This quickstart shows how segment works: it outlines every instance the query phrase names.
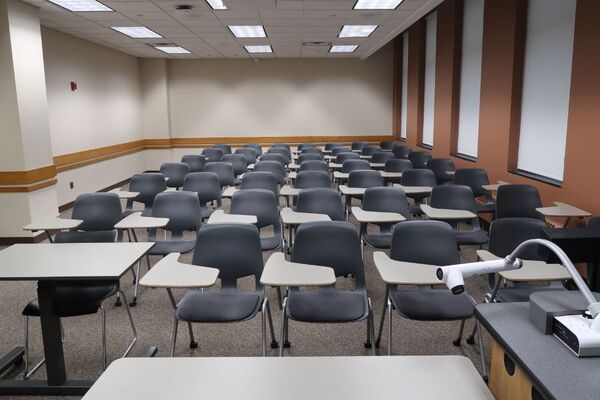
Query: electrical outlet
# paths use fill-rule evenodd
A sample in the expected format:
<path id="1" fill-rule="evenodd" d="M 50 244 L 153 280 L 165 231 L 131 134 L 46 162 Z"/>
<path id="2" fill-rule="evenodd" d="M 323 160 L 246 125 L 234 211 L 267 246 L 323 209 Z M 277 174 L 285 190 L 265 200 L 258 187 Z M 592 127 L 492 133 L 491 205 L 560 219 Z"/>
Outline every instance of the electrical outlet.
<path id="1" fill-rule="evenodd" d="M 74 189 L 74 184 L 75 183 L 71 182 L 69 184 L 70 189 Z"/>

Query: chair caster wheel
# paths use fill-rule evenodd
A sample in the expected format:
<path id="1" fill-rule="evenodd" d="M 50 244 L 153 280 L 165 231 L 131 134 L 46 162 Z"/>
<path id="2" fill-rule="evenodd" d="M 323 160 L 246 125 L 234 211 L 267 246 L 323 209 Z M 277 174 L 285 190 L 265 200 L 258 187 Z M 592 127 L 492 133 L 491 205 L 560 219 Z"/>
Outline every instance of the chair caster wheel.
<path id="1" fill-rule="evenodd" d="M 129 305 L 132 307 L 135 307 L 137 304 L 137 300 L 135 299 L 133 299 L 130 303 Z"/>
<path id="2" fill-rule="evenodd" d="M 375 343 L 375 348 L 379 349 L 380 347 L 380 340 L 376 340 Z"/>
<path id="3" fill-rule="evenodd" d="M 122 305 L 122 301 L 120 299 L 116 301 L 115 302 L 115 307 L 120 307 Z"/>
<path id="4" fill-rule="evenodd" d="M 271 348 L 274 349 L 279 348 L 279 343 L 275 341 L 276 342 L 271 342 L 270 345 Z"/>
<path id="5" fill-rule="evenodd" d="M 372 348 L 372 343 L 370 342 L 365 342 L 364 345 L 364 347 L 368 349 Z"/>
<path id="6" fill-rule="evenodd" d="M 284 348 L 289 348 L 291 347 L 291 343 L 290 342 L 286 340 L 285 342 L 284 340 L 284 345 L 283 343 Z"/>
<path id="7" fill-rule="evenodd" d="M 469 336 L 468 338 L 467 336 L 466 342 L 471 345 L 475 344 L 475 340 L 473 336 Z"/>
<path id="8" fill-rule="evenodd" d="M 461 345 L 461 339 L 454 339 L 456 340 L 452 340 L 454 341 L 452 342 L 455 347 L 460 347 Z"/>
<path id="9" fill-rule="evenodd" d="M 198 342 L 196 341 L 190 341 L 189 346 L 189 347 L 193 349 L 198 348 Z"/>

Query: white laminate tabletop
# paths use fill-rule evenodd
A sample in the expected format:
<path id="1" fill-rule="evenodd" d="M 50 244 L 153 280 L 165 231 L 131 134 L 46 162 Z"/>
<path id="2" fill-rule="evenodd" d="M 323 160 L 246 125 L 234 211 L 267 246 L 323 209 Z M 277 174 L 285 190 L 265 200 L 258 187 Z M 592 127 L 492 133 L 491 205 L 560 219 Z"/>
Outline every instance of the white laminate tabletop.
<path id="1" fill-rule="evenodd" d="M 117 279 L 152 247 L 154 243 L 141 242 L 137 243 L 104 243 L 16 244 L 0 251 L 0 280 L 44 280 L 95 279 Z"/>
<path id="2" fill-rule="evenodd" d="M 83 223 L 83 220 L 71 219 L 66 219 L 54 217 L 50 217 L 32 221 L 31 223 L 23 227 L 22 229 L 28 231 L 38 231 L 43 230 L 47 231 L 58 230 L 65 230 L 72 229 L 76 228 Z"/>
<path id="3" fill-rule="evenodd" d="M 300 165 L 299 164 L 291 163 L 292 164 L 288 164 L 288 169 L 291 169 L 296 170 L 300 169 Z"/>
<path id="4" fill-rule="evenodd" d="M 116 225 L 115 223 L 115 228 L 120 229 L 139 229 L 160 228 L 166 226 L 170 220 L 168 218 L 164 218 L 150 217 L 142 216 L 142 212 L 136 212 L 129 215 L 120 221 Z"/>
<path id="5" fill-rule="evenodd" d="M 321 221 L 331 221 L 330 217 L 326 214 L 310 213 L 297 212 L 292 209 L 288 207 L 284 207 L 280 213 L 283 224 L 293 225 L 297 225 L 308 222 Z"/>
<path id="6" fill-rule="evenodd" d="M 254 215 L 230 214 L 227 214 L 222 210 L 215 210 L 210 216 L 206 224 L 257 224 L 257 217 Z"/>
<path id="7" fill-rule="evenodd" d="M 326 286 L 335 284 L 336 278 L 333 269 L 329 267 L 298 263 L 294 263 L 286 260 L 284 253 L 275 253 L 270 256 L 265 265 L 260 280 L 263 285 L 271 286 L 298 287 Z"/>
<path id="8" fill-rule="evenodd" d="M 385 253 L 381 251 L 377 251 L 373 253 L 374 263 L 383 281 L 388 284 L 397 285 L 401 284 L 408 285 L 434 285 L 443 283 L 437 278 L 436 273 L 439 266 L 406 262 L 397 261 L 392 259 Z"/>
<path id="9" fill-rule="evenodd" d="M 179 262 L 180 253 L 171 253 L 162 259 L 149 270 L 140 280 L 140 285 L 147 287 L 172 288 L 203 288 L 212 286 L 216 283 L 219 273 L 219 269 L 208 267 L 198 266 Z"/>
<path id="10" fill-rule="evenodd" d="M 352 149 L 351 151 L 355 153 L 361 153 L 362 151 L 362 149 Z"/>
<path id="11" fill-rule="evenodd" d="M 340 171 L 334 171 L 333 173 L 333 177 L 336 179 L 348 179 L 349 177 L 349 173 L 345 173 Z"/>
<path id="12" fill-rule="evenodd" d="M 561 202 L 554 202 L 555 206 L 550 207 L 546 207 L 536 208 L 536 210 L 545 216 L 558 217 L 585 217 L 593 215 L 587 211 L 578 208 L 568 204 Z"/>
<path id="13" fill-rule="evenodd" d="M 239 190 L 233 186 L 229 186 L 221 193 L 221 197 L 224 198 L 231 198 L 235 192 L 236 193 Z"/>
<path id="14" fill-rule="evenodd" d="M 254 170 L 254 163 L 250 164 L 247 166 L 248 171 L 249 170 Z"/>
<path id="15" fill-rule="evenodd" d="M 397 395 L 404 399 L 419 400 L 443 399 L 448 400 L 494 400 L 492 395 L 471 361 L 463 356 L 396 356 L 382 357 L 353 356 L 351 357 L 192 357 L 122 358 L 113 362 L 84 396 L 83 400 L 141 400 L 194 399 L 200 397 L 209 399 L 232 400 L 246 399 L 253 400 L 299 400 L 314 399 L 347 400 L 382 399 Z"/>
<path id="16" fill-rule="evenodd" d="M 334 162 L 330 162 L 328 165 L 330 169 L 342 169 L 343 165 L 341 164 L 336 163 Z"/>
<path id="17" fill-rule="evenodd" d="M 325 155 L 324 158 L 325 160 L 332 161 L 330 160 L 335 160 L 337 156 L 329 155 Z"/>
<path id="18" fill-rule="evenodd" d="M 506 280 L 515 282 L 532 281 L 559 281 L 571 279 L 571 277 L 567 270 L 560 264 L 548 264 L 542 261 L 530 260 L 523 260 L 523 266 L 519 269 L 499 272 L 499 275 Z M 500 258 L 486 250 L 476 250 L 477 255 L 481 261 L 495 260 Z"/>
<path id="19" fill-rule="evenodd" d="M 384 171 L 380 171 L 380 174 L 385 178 L 401 178 L 402 176 L 402 172 L 396 172 Z"/>
<path id="20" fill-rule="evenodd" d="M 495 184 L 492 184 L 482 185 L 482 188 L 489 191 L 497 191 L 500 186 L 507 185 L 511 183 L 504 181 L 499 181 Z"/>
<path id="21" fill-rule="evenodd" d="M 288 173 L 288 178 L 291 180 L 295 180 L 297 176 L 297 172 L 296 171 L 292 171 Z"/>
<path id="22" fill-rule="evenodd" d="M 347 195 L 355 195 L 355 196 L 359 195 L 363 195 L 367 188 L 349 187 L 346 185 L 339 185 L 339 189 L 342 194 Z"/>
<path id="23" fill-rule="evenodd" d="M 117 189 L 110 190 L 109 193 L 113 193 L 117 194 L 119 198 L 123 199 L 127 199 L 134 198 L 139 195 L 139 192 L 135 192 L 125 191 L 121 190 L 121 188 L 115 188 Z"/>
<path id="24" fill-rule="evenodd" d="M 422 211 L 427 217 L 431 219 L 442 220 L 458 220 L 471 219 L 476 218 L 476 215 L 470 211 L 466 210 L 443 209 L 439 208 L 434 208 L 426 204 L 420 205 Z"/>
<path id="25" fill-rule="evenodd" d="M 362 153 L 359 157 L 362 159 L 370 159 L 373 157 L 370 155 L 362 155 Z"/>
<path id="26" fill-rule="evenodd" d="M 395 184 L 392 186 L 402 188 L 406 194 L 427 194 L 431 193 L 432 189 L 432 187 L 426 186 L 404 186 L 400 184 Z"/>
<path id="27" fill-rule="evenodd" d="M 390 212 L 382 212 L 366 211 L 359 207 L 353 206 L 351 209 L 352 213 L 358 222 L 363 223 L 394 223 L 404 221 L 407 219 L 404 216 L 398 213 Z"/>
<path id="28" fill-rule="evenodd" d="M 296 188 L 289 185 L 285 185 L 281 187 L 280 192 L 279 191 L 280 196 L 298 196 L 300 192 L 303 189 Z"/>
<path id="29" fill-rule="evenodd" d="M 385 167 L 385 163 L 375 163 L 371 162 L 370 165 L 371 168 L 383 168 Z"/>

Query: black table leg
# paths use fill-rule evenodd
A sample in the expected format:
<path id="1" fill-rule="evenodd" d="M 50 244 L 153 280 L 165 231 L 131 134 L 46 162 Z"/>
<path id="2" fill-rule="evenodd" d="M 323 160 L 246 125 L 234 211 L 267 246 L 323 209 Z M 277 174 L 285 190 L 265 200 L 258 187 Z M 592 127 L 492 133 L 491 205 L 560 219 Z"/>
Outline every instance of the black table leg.
<path id="1" fill-rule="evenodd" d="M 47 281 L 38 281 L 38 296 L 40 311 L 41 325 L 46 363 L 46 368 L 49 385 L 61 385 L 66 381 L 66 377 L 63 348 L 61 337 L 60 319 L 54 312 L 52 304 L 52 300 L 55 292 L 55 282 Z"/>

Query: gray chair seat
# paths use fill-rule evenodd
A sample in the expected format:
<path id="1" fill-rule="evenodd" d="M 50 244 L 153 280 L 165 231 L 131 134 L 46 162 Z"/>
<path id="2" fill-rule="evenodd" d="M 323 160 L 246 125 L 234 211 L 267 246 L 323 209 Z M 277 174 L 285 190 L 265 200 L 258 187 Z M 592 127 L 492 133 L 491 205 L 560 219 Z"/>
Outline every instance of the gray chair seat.
<path id="1" fill-rule="evenodd" d="M 566 288 L 558 287 L 535 286 L 525 285 L 518 285 L 520 286 L 504 287 L 499 289 L 496 296 L 499 299 L 503 302 L 525 302 L 529 301 L 529 297 L 532 293 L 540 291 L 561 290 L 566 290 Z"/>
<path id="2" fill-rule="evenodd" d="M 364 234 L 363 238 L 367 244 L 375 248 L 382 249 L 388 249 L 391 247 L 392 239 L 392 234 L 380 234 L 376 235 L 372 234 Z"/>
<path id="3" fill-rule="evenodd" d="M 483 231 L 479 230 L 475 230 L 473 231 L 459 231 L 455 232 L 455 237 L 458 245 L 479 245 L 484 244 L 488 242 L 488 237 Z"/>
<path id="4" fill-rule="evenodd" d="M 112 230 L 110 231 L 84 231 L 60 232 L 55 235 L 54 240 L 55 243 L 71 243 L 75 242 L 84 243 L 107 242 L 114 242 L 116 237 L 116 231 Z"/>
<path id="5" fill-rule="evenodd" d="M 263 237 L 262 236 L 260 240 L 261 242 L 261 247 L 262 251 L 267 251 L 276 249 L 282 246 L 282 241 L 280 236 L 278 235 L 274 235 L 276 236 Z"/>
<path id="6" fill-rule="evenodd" d="M 431 321 L 460 320 L 472 317 L 474 312 L 474 304 L 470 297 L 465 293 L 456 296 L 446 289 L 420 290 L 402 291 L 394 289 L 390 291 L 390 298 L 394 306 L 399 313 L 412 320 Z"/>
<path id="7" fill-rule="evenodd" d="M 332 288 L 325 288 L 325 289 L 306 291 L 290 291 L 287 302 L 288 306 L 288 316 L 291 320 L 310 322 L 348 322 L 362 320 L 368 315 L 368 305 L 366 293 L 359 291 L 346 291 L 336 290 Z"/>
<path id="8" fill-rule="evenodd" d="M 79 282 L 71 284 L 61 284 L 56 287 L 56 294 L 53 304 L 56 313 L 61 317 L 79 316 L 96 313 L 103 301 L 107 298 L 112 296 L 118 292 L 119 288 L 118 282 L 112 281 L 93 281 L 89 282 Z M 22 310 L 22 315 L 33 317 L 40 317 L 40 312 L 38 299 L 34 299 Z"/>
<path id="9" fill-rule="evenodd" d="M 196 241 L 194 240 L 169 240 L 165 241 L 157 241 L 156 243 L 148 252 L 149 255 L 167 255 L 172 252 L 183 253 L 189 253 L 194 249 Z"/>
<path id="10" fill-rule="evenodd" d="M 230 291 L 207 292 L 189 291 L 182 300 L 177 308 L 177 318 L 180 320 L 194 322 L 226 322 L 241 321 L 252 317 L 258 312 L 263 298 L 258 293 L 245 293 Z"/>

